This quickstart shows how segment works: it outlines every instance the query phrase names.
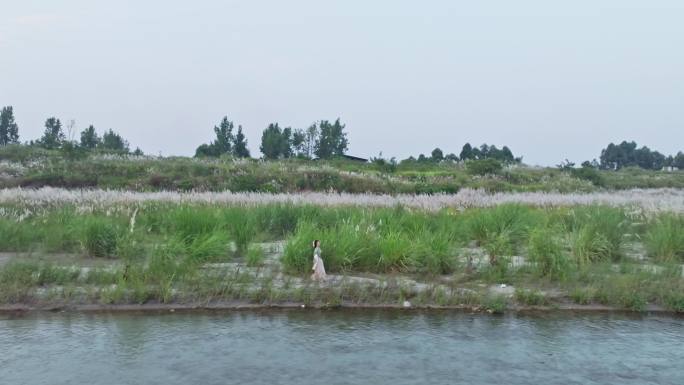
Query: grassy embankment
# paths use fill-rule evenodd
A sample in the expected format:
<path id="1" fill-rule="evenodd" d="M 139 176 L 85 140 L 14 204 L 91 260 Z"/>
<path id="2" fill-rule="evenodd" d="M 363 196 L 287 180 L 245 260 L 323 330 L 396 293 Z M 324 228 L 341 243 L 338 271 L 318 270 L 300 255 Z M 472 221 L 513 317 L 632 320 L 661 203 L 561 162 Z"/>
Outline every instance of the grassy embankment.
<path id="1" fill-rule="evenodd" d="M 80 154 L 71 156 L 62 152 L 22 146 L 8 146 L 0 149 L 0 188 L 19 187 L 51 187 L 121 189 L 139 191 L 156 191 L 163 190 L 292 192 L 303 191 L 333 191 L 356 193 L 362 192 L 400 194 L 454 193 L 464 188 L 483 189 L 490 192 L 515 191 L 538 191 L 585 192 L 604 189 L 654 188 L 665 187 L 684 188 L 684 171 L 662 172 L 628 169 L 616 172 L 587 169 L 564 171 L 554 168 L 535 168 L 520 166 L 505 168 L 482 175 L 476 162 L 457 164 L 449 162 L 435 163 L 411 163 L 394 166 L 343 161 L 329 161 L 323 162 L 300 160 L 265 162 L 256 160 L 198 159 L 180 157 L 164 158 L 123 156 L 107 154 Z"/>
<path id="2" fill-rule="evenodd" d="M 408 299 L 416 305 L 469 306 L 501 310 L 510 305 L 555 306 L 566 304 L 600 304 L 642 311 L 652 304 L 676 311 L 684 311 L 684 215 L 670 213 L 652 214 L 602 206 L 539 208 L 511 204 L 490 208 L 428 212 L 403 208 L 319 207 L 285 204 L 266 204 L 253 207 L 216 205 L 149 203 L 142 204 L 29 206 L 20 204 L 0 205 L 0 250 L 10 256 L 0 269 L 0 302 L 63 304 L 90 303 L 211 303 L 234 300 L 261 303 L 296 302 L 333 305 L 345 303 L 396 304 Z M 321 239 L 328 272 L 349 277 L 363 277 L 320 286 L 307 280 L 311 257 L 310 241 L 315 238 Z M 271 250 L 261 246 L 263 242 L 286 239 L 283 253 L 272 260 Z M 513 296 L 505 296 L 490 288 L 503 282 L 516 288 Z M 405 285 L 406 278 L 425 285 L 420 291 Z"/>

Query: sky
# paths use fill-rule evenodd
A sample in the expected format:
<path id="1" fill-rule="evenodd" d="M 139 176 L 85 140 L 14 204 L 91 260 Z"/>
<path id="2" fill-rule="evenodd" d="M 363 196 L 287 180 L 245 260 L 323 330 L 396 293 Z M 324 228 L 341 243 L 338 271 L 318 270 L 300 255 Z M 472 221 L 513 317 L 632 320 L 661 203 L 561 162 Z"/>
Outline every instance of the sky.
<path id="1" fill-rule="evenodd" d="M 525 0 L 442 1 L 362 0 L 195 0 L 116 0 L 3 0 L 0 13 L 0 106 L 13 105 L 22 141 L 40 137 L 45 119 L 54 115 L 64 122 L 76 121 L 73 136 L 92 123 L 100 133 L 110 127 L 147 153 L 167 155 L 192 155 L 198 145 L 211 141 L 214 127 L 224 115 L 244 128 L 252 155 L 257 155 L 262 130 L 273 121 L 284 127 L 305 128 L 316 120 L 340 118 L 346 125 L 350 154 L 364 157 L 379 156 L 404 158 L 437 148 L 458 154 L 464 143 L 507 145 L 528 164 L 554 165 L 566 158 L 576 162 L 596 158 L 609 142 L 632 140 L 668 155 L 684 149 L 684 3 L 680 0 L 575 0 L 571 1 Z"/>

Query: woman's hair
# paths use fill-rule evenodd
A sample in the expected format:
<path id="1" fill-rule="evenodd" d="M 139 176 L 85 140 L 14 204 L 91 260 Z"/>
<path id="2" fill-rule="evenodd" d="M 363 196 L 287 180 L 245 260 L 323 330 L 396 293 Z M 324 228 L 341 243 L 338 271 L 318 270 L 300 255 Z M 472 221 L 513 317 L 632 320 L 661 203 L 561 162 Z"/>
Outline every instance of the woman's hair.
<path id="1" fill-rule="evenodd" d="M 317 246 L 320 242 L 321 241 L 317 239 L 313 241 L 313 248 L 316 248 Z"/>

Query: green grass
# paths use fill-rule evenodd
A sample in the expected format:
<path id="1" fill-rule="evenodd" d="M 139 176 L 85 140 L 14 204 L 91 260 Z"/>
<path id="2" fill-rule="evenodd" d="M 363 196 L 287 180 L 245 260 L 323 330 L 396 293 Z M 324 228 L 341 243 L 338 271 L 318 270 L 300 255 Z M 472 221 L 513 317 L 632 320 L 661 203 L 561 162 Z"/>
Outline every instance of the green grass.
<path id="1" fill-rule="evenodd" d="M 0 179 L 0 187 L 51 187 L 121 189 L 144 191 L 160 191 L 164 190 L 294 192 L 305 190 L 386 193 L 416 193 L 420 194 L 453 193 L 463 188 L 481 188 L 491 192 L 510 191 L 558 191 L 563 192 L 594 191 L 600 188 L 615 189 L 668 187 L 684 189 L 684 171 L 670 172 L 652 171 L 630 168 L 614 171 L 579 169 L 570 172 L 553 168 L 516 167 L 503 169 L 493 160 L 476 161 L 463 164 L 448 162 L 404 162 L 394 167 L 372 163 L 362 163 L 337 160 L 316 162 L 296 159 L 264 162 L 253 160 L 234 162 L 228 159 L 201 160 L 183 157 L 152 158 L 102 157 L 100 152 L 73 157 L 58 150 L 54 151 L 20 145 L 0 147 L 0 159 L 22 165 L 19 175 Z"/>
<path id="2" fill-rule="evenodd" d="M 531 306 L 541 306 L 548 305 L 549 302 L 545 295 L 541 292 L 536 290 L 523 289 L 517 288 L 514 296 L 516 301 L 521 304 Z"/>
<path id="3" fill-rule="evenodd" d="M 567 257 L 564 251 L 558 235 L 553 231 L 547 228 L 535 228 L 530 232 L 528 244 L 528 255 L 530 259 L 535 265 L 536 269 L 540 275 L 560 279 L 567 277 L 569 270 L 572 266 Z"/>
<path id="4" fill-rule="evenodd" d="M 675 261 L 684 261 L 684 217 L 672 214 L 664 214 L 655 219 L 645 235 L 645 242 L 649 255 L 659 260 L 668 262 Z"/>

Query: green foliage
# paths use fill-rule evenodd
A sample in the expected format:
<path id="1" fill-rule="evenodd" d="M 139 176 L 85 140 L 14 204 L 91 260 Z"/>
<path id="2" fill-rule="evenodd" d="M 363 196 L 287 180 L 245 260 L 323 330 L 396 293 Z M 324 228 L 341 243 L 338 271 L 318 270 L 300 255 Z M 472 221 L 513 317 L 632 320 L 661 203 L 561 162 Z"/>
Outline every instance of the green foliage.
<path id="1" fill-rule="evenodd" d="M 348 141 L 344 131 L 345 125 L 340 123 L 340 119 L 338 117 L 333 124 L 326 120 L 322 120 L 319 124 L 320 133 L 315 145 L 315 154 L 322 159 L 327 159 L 344 155 L 344 154 L 348 147 Z"/>
<path id="2" fill-rule="evenodd" d="M 224 218 L 225 222 L 232 237 L 235 242 L 237 255 L 243 255 L 248 249 L 249 245 L 255 238 L 257 234 L 257 226 L 253 217 L 243 210 L 228 210 Z"/>
<path id="3" fill-rule="evenodd" d="M 582 305 L 587 305 L 593 302 L 596 294 L 596 290 L 592 287 L 577 287 L 572 290 L 570 294 L 570 298 L 576 303 Z"/>
<path id="4" fill-rule="evenodd" d="M 80 135 L 80 146 L 84 148 L 90 149 L 94 149 L 101 145 L 101 140 L 97 134 L 93 125 L 92 125 L 83 130 Z"/>
<path id="5" fill-rule="evenodd" d="M 502 170 L 503 166 L 498 160 L 494 159 L 484 159 L 480 160 L 474 160 L 466 162 L 466 168 L 469 174 L 474 175 L 480 175 L 482 176 L 492 174 L 497 174 Z"/>
<path id="6" fill-rule="evenodd" d="M 546 228 L 535 228 L 530 232 L 528 244 L 528 255 L 531 261 L 534 262 L 537 270 L 541 275 L 556 278 L 566 278 L 570 264 L 563 251 L 563 247 L 556 233 Z"/>
<path id="7" fill-rule="evenodd" d="M 643 276 L 627 274 L 607 277 L 599 282 L 596 293 L 596 300 L 603 304 L 616 306 L 636 311 L 644 311 L 648 301 L 648 296 L 647 281 Z"/>
<path id="8" fill-rule="evenodd" d="M 503 204 L 492 208 L 471 210 L 468 214 L 469 231 L 470 237 L 486 247 L 487 244 L 494 242 L 498 243 L 497 249 L 504 252 L 514 252 L 525 236 L 529 227 L 535 224 L 538 220 L 534 211 L 520 204 Z M 501 251 L 497 254 L 501 255 Z"/>
<path id="9" fill-rule="evenodd" d="M 43 135 L 37 142 L 38 145 L 47 149 L 55 149 L 60 147 L 65 138 L 60 120 L 54 117 L 51 117 L 46 120 L 45 125 L 45 130 Z"/>
<path id="10" fill-rule="evenodd" d="M 573 253 L 579 264 L 588 262 L 608 259 L 618 261 L 623 257 L 624 236 L 630 231 L 630 222 L 622 209 L 603 206 L 580 206 L 570 210 L 563 220 L 566 230 L 575 234 L 573 242 Z"/>
<path id="11" fill-rule="evenodd" d="M 242 129 L 242 126 L 239 126 L 233 145 L 233 155 L 239 158 L 250 158 L 250 153 L 247 147 L 247 141 Z"/>
<path id="12" fill-rule="evenodd" d="M 260 149 L 266 159 L 274 159 L 287 158 L 291 157 L 293 153 L 292 146 L 292 132 L 291 128 L 287 127 L 281 130 L 278 123 L 272 123 L 263 131 Z"/>
<path id="13" fill-rule="evenodd" d="M 574 167 L 571 171 L 572 176 L 582 180 L 586 180 L 590 182 L 595 186 L 601 187 L 605 186 L 605 181 L 604 179 L 598 170 L 592 167 L 585 166 L 575 169 Z"/>
<path id="14" fill-rule="evenodd" d="M 15 121 L 15 119 L 12 106 L 4 106 L 0 112 L 0 146 L 5 146 L 9 144 L 14 144 L 19 143 L 18 125 Z"/>
<path id="15" fill-rule="evenodd" d="M 501 314 L 505 312 L 508 306 L 508 302 L 505 296 L 499 295 L 491 295 L 484 298 L 483 303 L 483 307 L 492 313 L 497 314 Z"/>
<path id="16" fill-rule="evenodd" d="M 221 231 L 217 231 L 209 234 L 204 234 L 194 238 L 190 242 L 184 241 L 185 248 L 184 252 L 191 261 L 196 262 L 218 262 L 225 261 L 228 257 L 228 247 L 229 239 L 226 233 Z"/>
<path id="17" fill-rule="evenodd" d="M 548 305 L 549 302 L 545 295 L 542 292 L 534 290 L 522 289 L 519 288 L 515 290 L 515 298 L 517 302 L 525 305 L 534 306 L 541 306 Z"/>
<path id="18" fill-rule="evenodd" d="M 258 245 L 250 245 L 247 250 L 246 258 L 246 262 L 248 266 L 254 267 L 262 265 L 265 259 L 265 254 L 263 248 Z"/>
<path id="19" fill-rule="evenodd" d="M 627 167 L 638 167 L 651 170 L 659 170 L 665 165 L 666 157 L 657 151 L 651 151 L 648 147 L 644 146 L 638 149 L 635 141 L 630 142 L 624 141 L 617 145 L 611 143 L 601 151 L 600 161 L 600 165 L 602 169 L 617 170 Z"/>
<path id="20" fill-rule="evenodd" d="M 234 123 L 225 116 L 222 120 L 219 125 L 214 127 L 216 139 L 209 144 L 201 144 L 196 150 L 195 157 L 211 157 L 232 156 L 238 158 L 250 158 L 250 153 L 247 147 L 247 141 L 243 132 L 242 126 L 238 126 L 237 134 L 233 133 L 234 127 Z"/>
<path id="21" fill-rule="evenodd" d="M 394 224 L 380 221 L 378 217 L 370 216 L 361 216 L 347 219 L 329 226 L 323 226 L 307 222 L 300 222 L 294 234 L 288 239 L 283 258 L 284 265 L 290 270 L 302 273 L 310 271 L 313 252 L 311 243 L 315 238 L 322 241 L 323 259 L 327 270 L 332 271 L 358 270 L 371 272 L 412 271 L 434 274 L 442 274 L 452 272 L 457 265 L 452 251 L 453 239 L 446 231 L 440 232 L 430 231 L 422 226 L 418 218 L 405 217 L 406 223 Z"/>
<path id="22" fill-rule="evenodd" d="M 594 226 L 583 226 L 573 232 L 572 239 L 572 253 L 576 261 L 579 266 L 585 266 L 591 263 L 609 259 L 611 254 L 611 243 L 602 233 L 596 232 Z"/>
<path id="23" fill-rule="evenodd" d="M 100 147 L 106 150 L 127 153 L 129 152 L 129 144 L 123 137 L 116 133 L 111 129 L 110 129 L 104 133 L 101 140 Z"/>
<path id="24" fill-rule="evenodd" d="M 684 217 L 681 215 L 667 213 L 669 214 L 663 214 L 656 218 L 648 229 L 645 238 L 645 242 L 649 255 L 663 261 L 676 261 L 674 260 L 684 261 Z"/>
<path id="25" fill-rule="evenodd" d="M 114 256 L 121 231 L 110 221 L 104 218 L 92 217 L 87 219 L 84 224 L 83 235 L 83 247 L 89 256 L 98 257 L 110 257 Z"/>

